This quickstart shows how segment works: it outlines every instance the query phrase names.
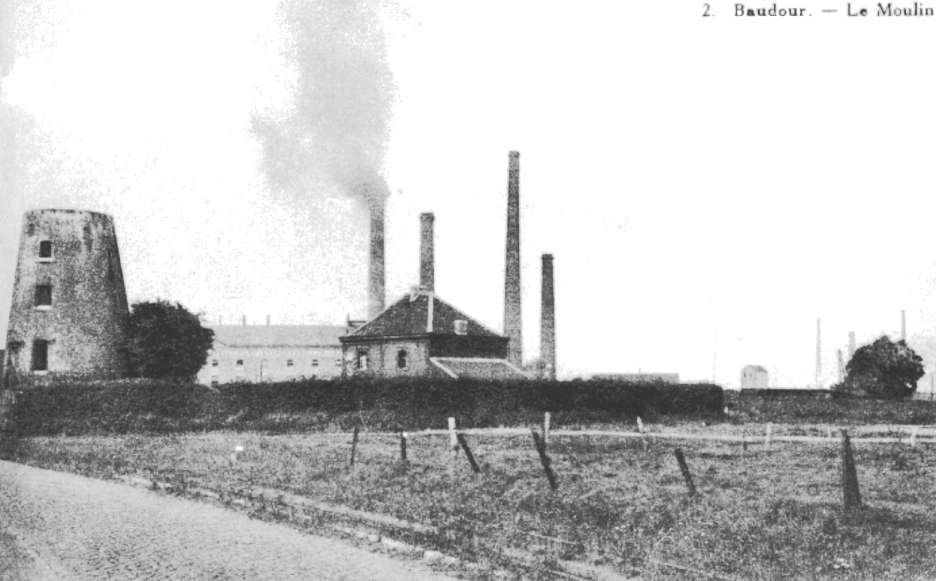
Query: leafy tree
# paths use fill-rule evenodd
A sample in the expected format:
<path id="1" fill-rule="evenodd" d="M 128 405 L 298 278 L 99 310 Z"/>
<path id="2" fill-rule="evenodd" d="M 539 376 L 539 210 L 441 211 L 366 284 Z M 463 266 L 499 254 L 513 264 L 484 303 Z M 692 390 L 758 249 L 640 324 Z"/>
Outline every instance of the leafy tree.
<path id="1" fill-rule="evenodd" d="M 840 386 L 841 390 L 889 398 L 904 398 L 912 396 L 917 387 L 917 382 L 924 374 L 922 358 L 917 354 L 902 340 L 894 342 L 888 336 L 883 335 L 872 343 L 858 348 L 846 366 L 847 374 L 844 383 Z"/>
<path id="2" fill-rule="evenodd" d="M 132 306 L 129 322 L 129 335 L 126 347 L 131 374 L 140 377 L 172 379 L 191 379 L 205 363 L 213 342 L 214 332 L 202 326 L 198 316 L 190 312 L 180 304 L 158 300 L 154 302 L 140 302 Z"/>

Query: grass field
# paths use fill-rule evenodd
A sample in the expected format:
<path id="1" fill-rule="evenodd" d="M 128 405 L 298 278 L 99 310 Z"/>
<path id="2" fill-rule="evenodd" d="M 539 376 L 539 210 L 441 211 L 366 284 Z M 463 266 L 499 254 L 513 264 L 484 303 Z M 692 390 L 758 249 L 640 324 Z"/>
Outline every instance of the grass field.
<path id="1" fill-rule="evenodd" d="M 624 574 L 651 579 L 815 579 L 936 579 L 936 459 L 936 445 L 854 443 L 864 508 L 849 515 L 841 510 L 839 443 L 751 445 L 666 441 L 580 436 L 553 436 L 548 446 L 560 487 L 554 493 L 547 484 L 529 435 L 467 437 L 483 473 L 473 475 L 462 452 L 452 469 L 447 436 L 412 435 L 408 441 L 408 463 L 400 463 L 397 437 L 362 432 L 355 469 L 349 469 L 350 434 L 305 435 L 216 432 L 207 434 L 44 437 L 23 439 L 11 455 L 22 462 L 102 477 L 136 474 L 222 491 L 245 491 L 255 487 L 275 488 L 319 500 L 435 526 L 449 533 L 449 550 L 474 560 L 516 548 L 532 552 L 545 561 L 557 557 L 605 566 Z M 684 451 L 700 495 L 690 500 L 673 454 L 676 445 Z M 750 426 L 682 426 L 686 429 L 749 432 Z M 235 463 L 229 458 L 235 446 L 245 448 Z"/>

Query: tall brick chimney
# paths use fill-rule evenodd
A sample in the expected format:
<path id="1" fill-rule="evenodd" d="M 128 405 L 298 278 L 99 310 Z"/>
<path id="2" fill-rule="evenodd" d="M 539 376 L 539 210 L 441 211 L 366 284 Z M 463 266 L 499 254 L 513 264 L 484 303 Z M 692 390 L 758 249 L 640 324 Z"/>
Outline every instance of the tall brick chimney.
<path id="1" fill-rule="evenodd" d="M 368 319 L 372 319 L 384 310 L 385 298 L 385 273 L 384 250 L 384 200 L 373 200 L 370 204 L 370 235 L 368 293 Z"/>
<path id="2" fill-rule="evenodd" d="M 507 218 L 505 265 L 504 324 L 503 332 L 509 339 L 508 362 L 521 367 L 523 362 L 522 345 L 521 273 L 520 268 L 520 214 L 519 191 L 519 152 L 512 150 L 509 154 Z"/>
<path id="3" fill-rule="evenodd" d="M 556 336 L 554 282 L 553 254 L 543 254 L 541 267 L 542 273 L 541 302 L 541 355 L 542 375 L 544 379 L 555 380 L 556 376 Z"/>
<path id="4" fill-rule="evenodd" d="M 420 289 L 425 291 L 434 292 L 434 213 L 427 212 L 420 215 L 420 230 L 421 234 L 420 243 L 420 276 L 419 283 Z"/>

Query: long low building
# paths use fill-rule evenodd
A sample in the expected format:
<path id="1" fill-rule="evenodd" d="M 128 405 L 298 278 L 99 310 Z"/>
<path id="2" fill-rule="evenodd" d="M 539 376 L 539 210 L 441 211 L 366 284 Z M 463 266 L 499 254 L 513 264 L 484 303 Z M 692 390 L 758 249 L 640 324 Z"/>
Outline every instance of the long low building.
<path id="1" fill-rule="evenodd" d="M 217 325 L 209 326 L 215 333 L 213 347 L 204 366 L 197 375 L 198 382 L 207 385 L 214 385 L 236 382 L 270 382 L 309 378 L 328 378 L 339 377 L 342 373 L 342 348 L 339 338 L 347 332 L 347 326 L 329 325 Z"/>

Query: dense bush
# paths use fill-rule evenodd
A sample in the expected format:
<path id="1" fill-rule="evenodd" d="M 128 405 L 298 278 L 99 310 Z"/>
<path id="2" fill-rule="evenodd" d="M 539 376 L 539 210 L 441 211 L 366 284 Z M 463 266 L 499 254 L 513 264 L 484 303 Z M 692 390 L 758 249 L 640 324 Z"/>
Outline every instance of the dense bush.
<path id="1" fill-rule="evenodd" d="M 105 432 L 176 431 L 213 429 L 319 430 L 326 429 L 349 429 L 360 422 L 372 430 L 444 428 L 448 416 L 455 416 L 461 427 L 512 426 L 541 421 L 543 411 L 551 411 L 556 424 L 615 423 L 641 417 L 648 422 L 672 418 L 719 418 L 724 404 L 722 388 L 714 385 L 628 384 L 613 381 L 513 382 L 410 380 L 327 381 L 313 380 L 265 384 L 231 384 L 215 389 L 202 386 L 145 380 L 83 384 L 68 382 L 33 388 L 22 393 L 16 408 L 16 420 L 21 434 L 40 434 Z"/>
<path id="2" fill-rule="evenodd" d="M 159 300 L 154 302 L 141 302 L 133 305 L 129 319 L 129 336 L 125 348 L 131 373 L 136 377 L 192 380 L 200 368 L 204 366 L 213 343 L 214 330 L 202 327 L 199 317 L 186 309 L 180 304 Z"/>
<path id="3" fill-rule="evenodd" d="M 924 374 L 922 358 L 909 347 L 904 340 L 892 341 L 885 334 L 872 343 L 857 349 L 847 365 L 847 375 L 844 381 L 835 389 L 851 393 L 866 394 L 877 397 L 898 399 L 911 397 L 917 389 L 917 382 Z"/>

